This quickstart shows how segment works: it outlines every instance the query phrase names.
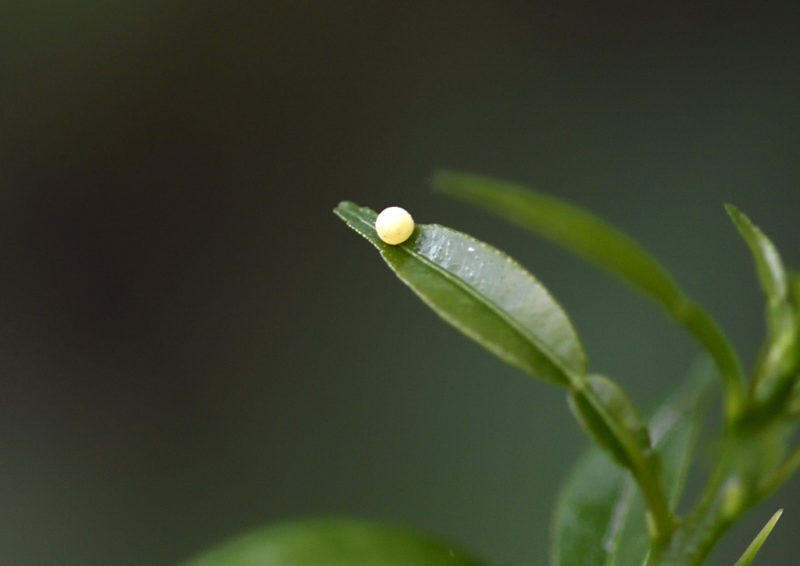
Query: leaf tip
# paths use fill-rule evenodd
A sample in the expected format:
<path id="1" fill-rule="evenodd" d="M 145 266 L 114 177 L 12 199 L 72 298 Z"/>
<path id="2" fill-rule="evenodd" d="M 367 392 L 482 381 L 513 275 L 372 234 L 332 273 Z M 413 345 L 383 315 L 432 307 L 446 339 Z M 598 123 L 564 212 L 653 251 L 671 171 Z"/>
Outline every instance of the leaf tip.
<path id="1" fill-rule="evenodd" d="M 447 169 L 437 169 L 432 173 L 430 180 L 430 184 L 434 191 L 446 193 L 451 190 L 450 182 L 456 173 Z"/>
<path id="2" fill-rule="evenodd" d="M 780 508 L 775 512 L 769 520 L 767 524 L 769 531 L 771 531 L 777 523 L 778 521 L 781 517 L 783 513 L 784 509 Z"/>
<path id="3" fill-rule="evenodd" d="M 781 508 L 774 513 L 747 548 L 744 553 L 735 564 L 734 566 L 749 566 L 753 561 L 756 555 L 759 551 L 768 537 L 783 513 L 783 509 Z"/>
<path id="4" fill-rule="evenodd" d="M 338 214 L 341 211 L 343 211 L 349 208 L 351 208 L 356 205 L 351 201 L 347 200 L 342 200 L 333 208 L 333 212 Z"/>
<path id="5" fill-rule="evenodd" d="M 730 203 L 724 203 L 725 210 L 730 218 L 737 224 L 744 218 L 746 217 L 739 208 L 734 205 Z"/>

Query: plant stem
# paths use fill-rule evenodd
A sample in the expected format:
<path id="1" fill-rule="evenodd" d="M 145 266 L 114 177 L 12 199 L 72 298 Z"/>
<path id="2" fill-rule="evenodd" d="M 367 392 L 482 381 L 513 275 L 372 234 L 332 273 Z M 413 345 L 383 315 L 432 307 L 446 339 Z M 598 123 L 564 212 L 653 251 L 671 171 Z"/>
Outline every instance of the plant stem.
<path id="1" fill-rule="evenodd" d="M 647 505 L 652 522 L 654 531 L 653 536 L 657 544 L 663 544 L 667 542 L 672 534 L 676 527 L 675 521 L 670 511 L 663 491 L 655 475 L 651 473 L 649 467 L 645 467 L 640 470 L 633 470 L 632 473 L 640 487 Z"/>
<path id="2" fill-rule="evenodd" d="M 689 301 L 684 301 L 677 310 L 676 318 L 685 325 L 706 348 L 713 358 L 720 371 L 723 383 L 724 401 L 724 407 L 726 423 L 731 424 L 737 420 L 744 410 L 745 395 L 741 365 L 735 352 L 715 321 L 696 305 Z"/>
<path id="3" fill-rule="evenodd" d="M 648 564 L 662 566 L 700 566 L 725 532 L 735 521 L 787 479 L 790 474 L 781 472 L 793 469 L 800 461 L 797 452 L 786 460 L 784 456 L 786 435 L 791 429 L 785 421 L 776 418 L 769 421 L 742 422 L 727 428 L 721 454 L 707 486 L 698 503 L 676 530 L 666 546 L 657 546 Z M 768 478 L 768 487 L 763 479 Z"/>

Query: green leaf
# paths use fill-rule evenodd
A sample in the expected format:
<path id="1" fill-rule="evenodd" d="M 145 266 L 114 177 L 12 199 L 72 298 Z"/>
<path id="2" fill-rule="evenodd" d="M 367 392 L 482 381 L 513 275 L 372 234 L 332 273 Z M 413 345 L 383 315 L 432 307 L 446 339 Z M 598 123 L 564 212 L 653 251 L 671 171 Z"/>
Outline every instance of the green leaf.
<path id="1" fill-rule="evenodd" d="M 665 540 L 675 527 L 664 492 L 659 482 L 660 466 L 658 456 L 652 449 L 650 438 L 646 425 L 630 399 L 620 387 L 604 376 L 589 375 L 586 387 L 570 391 L 568 400 L 570 407 L 582 426 L 599 445 L 608 451 L 618 464 L 629 469 L 642 490 L 652 521 L 653 537 Z"/>
<path id="2" fill-rule="evenodd" d="M 189 561 L 185 566 L 404 566 L 419 564 L 429 566 L 479 566 L 483 563 L 450 546 L 421 535 L 400 528 L 347 520 L 315 520 L 278 524 L 237 537 Z"/>
<path id="3" fill-rule="evenodd" d="M 374 229 L 375 211 L 344 201 L 333 211 L 353 229 L 372 243 L 395 274 L 419 296 L 440 317 L 508 363 L 550 383 L 565 386 L 582 382 L 586 369 L 586 358 L 581 344 L 566 314 L 540 282 L 509 257 L 494 248 L 467 235 L 438 225 L 419 225 L 407 241 L 397 247 L 380 241 Z"/>
<path id="4" fill-rule="evenodd" d="M 615 383 L 602 375 L 589 375 L 587 379 L 588 389 L 592 392 L 591 396 L 586 395 L 586 388 L 570 391 L 568 399 L 570 407 L 584 430 L 601 446 L 606 449 L 620 465 L 632 469 L 636 467 L 636 454 L 645 455 L 651 452 L 650 438 L 646 425 L 627 394 Z M 596 405 L 602 407 L 604 411 L 598 411 Z"/>
<path id="5" fill-rule="evenodd" d="M 731 204 L 725 204 L 726 209 L 734 224 L 750 249 L 754 259 L 759 280 L 767 300 L 768 306 L 767 311 L 769 334 L 774 339 L 786 332 L 787 328 L 796 324 L 795 318 L 790 299 L 790 286 L 794 286 L 794 281 L 790 282 L 790 276 L 785 268 L 778 252 L 771 240 L 756 226 L 752 223 L 748 217 Z M 795 294 L 793 289 L 791 295 Z"/>
<path id="6" fill-rule="evenodd" d="M 557 503 L 553 524 L 552 566 L 637 566 L 645 564 L 650 548 L 644 500 L 630 473 L 615 464 L 606 453 L 593 447 L 579 461 L 564 484 Z M 716 376 L 712 365 L 705 361 L 694 365 L 685 383 L 655 414 L 650 422 L 650 436 L 661 461 L 662 481 L 672 509 L 676 508 L 683 490 L 695 447 L 705 418 L 705 409 L 712 396 Z"/>
<path id="7" fill-rule="evenodd" d="M 792 304 L 794 293 L 794 281 L 787 272 L 776 248 L 769 238 L 744 214 L 731 204 L 726 204 L 726 209 L 734 224 L 750 249 L 754 259 L 759 280 L 767 300 L 767 321 L 768 335 L 756 365 L 754 381 L 756 399 L 763 403 L 775 396 L 782 397 L 789 394 L 792 378 L 800 361 L 798 353 L 798 312 Z"/>
<path id="8" fill-rule="evenodd" d="M 780 509 L 775 512 L 748 547 L 742 556 L 737 561 L 734 566 L 749 566 L 773 529 L 782 514 L 783 509 Z"/>
<path id="9" fill-rule="evenodd" d="M 522 186 L 485 177 L 445 171 L 437 173 L 432 181 L 435 189 L 485 208 L 525 228 L 545 236 L 568 249 L 604 268 L 649 296 L 662 306 L 672 317 L 690 331 L 706 349 L 718 364 L 725 379 L 730 411 L 738 410 L 741 394 L 741 368 L 733 348 L 710 316 L 687 297 L 664 268 L 631 239 L 591 213 L 550 196 L 535 192 Z"/>
<path id="10" fill-rule="evenodd" d="M 582 456 L 568 478 L 558 500 L 553 525 L 553 538 L 550 565 L 555 566 L 598 566 L 611 563 L 611 551 L 607 543 L 607 534 L 613 530 L 617 514 L 624 518 L 629 511 L 628 495 L 622 503 L 622 492 L 629 474 L 610 459 L 608 453 L 597 448 L 592 448 Z M 642 530 L 642 535 L 647 539 L 646 530 Z M 637 520 L 644 520 L 643 514 Z"/>
<path id="11" fill-rule="evenodd" d="M 734 224 L 749 247 L 754 258 L 760 282 L 770 304 L 781 304 L 786 302 L 788 294 L 788 283 L 787 274 L 777 250 L 772 242 L 765 236 L 761 230 L 750 221 L 748 217 L 731 204 L 726 204 L 725 207 Z"/>
<path id="12" fill-rule="evenodd" d="M 690 367 L 684 383 L 662 407 L 651 418 L 649 426 L 652 440 L 662 460 L 662 476 L 671 508 L 676 509 L 680 501 L 689 471 L 694 460 L 694 451 L 704 424 L 709 406 L 713 400 L 718 380 L 716 366 L 707 358 L 701 358 Z"/>

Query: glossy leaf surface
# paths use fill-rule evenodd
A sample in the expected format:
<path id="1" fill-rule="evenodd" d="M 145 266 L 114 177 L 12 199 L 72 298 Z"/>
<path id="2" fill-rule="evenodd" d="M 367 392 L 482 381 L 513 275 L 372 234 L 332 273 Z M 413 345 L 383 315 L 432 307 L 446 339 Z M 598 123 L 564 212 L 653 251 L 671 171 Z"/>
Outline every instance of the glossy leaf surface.
<path id="1" fill-rule="evenodd" d="M 654 299 L 676 320 L 690 331 L 714 358 L 728 382 L 732 397 L 738 396 L 741 374 L 739 362 L 730 344 L 714 321 L 698 306 L 688 299 L 666 270 L 634 241 L 593 214 L 558 199 L 534 191 L 523 186 L 476 175 L 444 171 L 436 174 L 432 182 L 437 190 L 485 208 L 519 225 L 542 235 L 604 268 Z M 738 397 L 730 401 L 738 403 Z"/>
<path id="2" fill-rule="evenodd" d="M 418 225 L 410 238 L 402 244 L 395 246 L 382 242 L 374 231 L 375 211 L 344 201 L 334 210 L 349 226 L 373 244 L 396 275 L 442 318 L 505 361 L 545 381 L 564 386 L 582 380 L 586 369 L 586 358 L 579 340 L 566 314 L 540 282 L 511 258 L 491 246 L 457 231 L 437 225 Z"/>
<path id="3" fill-rule="evenodd" d="M 403 566 L 422 564 L 428 566 L 478 566 L 484 564 L 450 546 L 421 535 L 399 528 L 345 520 L 317 520 L 301 522 L 280 524 L 249 533 L 224 543 L 188 562 L 184 566 Z"/>
<path id="4" fill-rule="evenodd" d="M 557 503 L 553 526 L 553 550 L 551 557 L 551 566 L 637 566 L 645 564 L 650 548 L 643 498 L 629 472 L 618 466 L 603 451 L 593 447 L 577 464 L 566 481 Z M 705 416 L 705 409 L 713 393 L 714 375 L 713 365 L 700 362 L 692 369 L 685 385 L 656 412 L 649 424 L 651 438 L 662 464 L 662 481 L 672 509 L 676 508 L 683 490 L 695 447 Z"/>

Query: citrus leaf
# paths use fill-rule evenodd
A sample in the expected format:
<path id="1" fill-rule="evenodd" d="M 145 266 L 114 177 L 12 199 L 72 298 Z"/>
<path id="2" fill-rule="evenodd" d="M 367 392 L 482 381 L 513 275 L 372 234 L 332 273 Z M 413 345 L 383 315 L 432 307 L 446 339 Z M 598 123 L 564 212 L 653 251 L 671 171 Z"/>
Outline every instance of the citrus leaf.
<path id="1" fill-rule="evenodd" d="M 637 566 L 645 564 L 650 550 L 650 545 L 643 497 L 630 473 L 614 463 L 607 453 L 593 447 L 578 462 L 563 486 L 556 507 L 553 525 L 553 542 L 550 566 Z M 694 365 L 685 383 L 653 416 L 649 426 L 651 439 L 661 461 L 662 481 L 672 510 L 676 508 L 683 490 L 693 454 L 705 416 L 705 409 L 712 396 L 715 378 L 713 366 L 707 361 Z"/>
<path id="2" fill-rule="evenodd" d="M 659 304 L 677 321 L 693 334 L 715 360 L 725 378 L 730 410 L 737 410 L 741 395 L 741 367 L 734 350 L 718 326 L 708 314 L 686 296 L 666 270 L 634 241 L 593 214 L 560 200 L 519 185 L 470 174 L 442 171 L 434 175 L 433 184 L 435 189 L 482 207 L 534 232 L 539 233 L 610 272 L 652 298 Z"/>
<path id="3" fill-rule="evenodd" d="M 428 566 L 479 566 L 483 563 L 450 546 L 421 535 L 400 528 L 348 520 L 332 520 L 328 519 L 279 524 L 239 536 L 187 562 L 184 566 L 404 566 L 415 564 L 424 564 Z"/>
<path id="4" fill-rule="evenodd" d="M 582 381 L 586 370 L 586 357 L 576 333 L 563 310 L 539 281 L 509 257 L 491 246 L 457 231 L 438 225 L 418 225 L 410 238 L 400 245 L 389 245 L 379 239 L 374 229 L 376 213 L 370 209 L 344 201 L 333 211 L 350 226 L 372 243 L 395 274 L 419 296 L 440 317 L 508 363 L 550 383 L 566 386 Z"/>

